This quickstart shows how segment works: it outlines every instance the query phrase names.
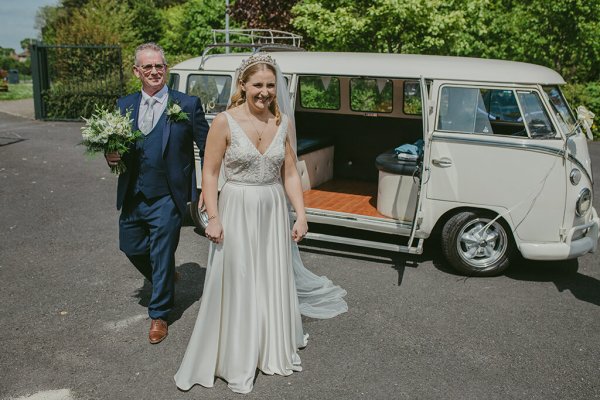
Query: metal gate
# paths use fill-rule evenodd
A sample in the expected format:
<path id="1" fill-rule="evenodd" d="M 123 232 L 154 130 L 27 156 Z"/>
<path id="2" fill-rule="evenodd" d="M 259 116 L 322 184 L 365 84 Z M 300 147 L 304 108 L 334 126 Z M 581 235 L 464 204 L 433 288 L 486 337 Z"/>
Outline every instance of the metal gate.
<path id="1" fill-rule="evenodd" d="M 31 46 L 31 55 L 35 119 L 64 120 L 79 120 L 83 117 L 90 117 L 96 105 L 106 107 L 110 109 L 116 107 L 116 99 L 124 94 L 124 80 L 123 76 L 121 48 L 117 46 L 75 45 L 50 45 L 35 43 Z"/>

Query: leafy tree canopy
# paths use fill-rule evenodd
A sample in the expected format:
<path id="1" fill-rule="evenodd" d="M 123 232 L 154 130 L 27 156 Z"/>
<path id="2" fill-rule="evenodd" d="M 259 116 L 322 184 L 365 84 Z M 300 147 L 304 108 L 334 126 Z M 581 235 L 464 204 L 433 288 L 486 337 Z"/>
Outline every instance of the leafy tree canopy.
<path id="1" fill-rule="evenodd" d="M 291 28 L 290 24 L 292 8 L 299 0 L 237 0 L 230 9 L 231 16 L 238 22 L 248 28 L 266 29 L 287 30 Z"/>
<path id="2" fill-rule="evenodd" d="M 163 10 L 163 20 L 166 21 L 166 28 L 164 36 L 160 39 L 159 43 L 163 46 L 168 54 L 197 56 L 201 54 L 205 46 L 213 41 L 211 29 L 224 29 L 225 20 L 225 2 L 221 0 L 190 0 L 185 3 Z"/>
<path id="3" fill-rule="evenodd" d="M 452 9 L 452 2 L 445 2 L 437 0 L 362 0 L 358 1 L 336 0 L 321 1 L 317 0 L 305 0 L 294 7 L 292 25 L 303 33 L 310 48 L 317 50 L 356 51 L 379 52 L 441 54 L 451 54 L 463 45 L 459 41 L 464 39 L 459 33 L 464 30 L 465 24 L 464 11 Z"/>
<path id="4" fill-rule="evenodd" d="M 494 1 L 490 0 L 356 0 L 303 0 L 292 9 L 292 26 L 303 34 L 308 47 L 317 50 L 356 51 L 455 55 L 514 60 L 535 63 L 548 66 L 558 71 L 567 79 L 577 81 L 600 80 L 600 2 L 581 0 L 533 0 L 525 2 L 513 0 Z"/>

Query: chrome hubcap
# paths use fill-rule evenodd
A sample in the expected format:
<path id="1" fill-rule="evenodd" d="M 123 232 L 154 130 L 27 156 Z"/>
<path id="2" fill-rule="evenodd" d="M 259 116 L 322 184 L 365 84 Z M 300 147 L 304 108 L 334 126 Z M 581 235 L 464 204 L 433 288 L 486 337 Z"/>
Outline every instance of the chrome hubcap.
<path id="1" fill-rule="evenodd" d="M 491 219 L 479 218 L 468 222 L 459 233 L 458 237 L 457 246 L 458 253 L 464 262 L 471 266 L 479 269 L 488 267 L 500 259 L 506 251 L 508 242 L 507 236 L 503 227 L 496 221 L 490 224 Z"/>

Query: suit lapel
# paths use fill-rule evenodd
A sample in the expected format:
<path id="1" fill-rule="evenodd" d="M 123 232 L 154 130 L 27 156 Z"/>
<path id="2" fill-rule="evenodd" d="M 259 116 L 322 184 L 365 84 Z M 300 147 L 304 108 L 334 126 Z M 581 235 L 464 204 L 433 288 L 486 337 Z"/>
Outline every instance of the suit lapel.
<path id="1" fill-rule="evenodd" d="M 140 106 L 141 98 L 141 92 L 138 92 L 134 98 L 133 104 L 130 106 L 133 106 L 133 110 L 132 115 L 133 122 L 132 127 L 133 131 L 135 131 L 139 129 L 138 124 L 138 118 Z"/>
<path id="2" fill-rule="evenodd" d="M 165 153 L 167 144 L 169 139 L 171 128 L 171 122 L 167 115 L 166 114 L 166 118 L 165 123 L 163 128 L 162 147 L 162 154 L 163 158 L 165 157 Z M 168 90 L 167 106 L 165 109 L 164 113 L 167 114 L 168 108 L 170 103 L 175 101 L 174 93 L 170 90 Z"/>

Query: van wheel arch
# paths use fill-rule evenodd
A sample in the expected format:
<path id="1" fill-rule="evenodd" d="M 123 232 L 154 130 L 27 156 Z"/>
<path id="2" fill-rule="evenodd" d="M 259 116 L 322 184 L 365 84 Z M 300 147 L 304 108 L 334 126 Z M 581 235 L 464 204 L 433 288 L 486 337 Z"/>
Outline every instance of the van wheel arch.
<path id="1" fill-rule="evenodd" d="M 511 229 L 507 221 L 501 217 L 494 221 L 498 214 L 489 210 L 473 208 L 452 209 L 438 219 L 433 231 L 439 234 L 442 252 L 446 260 L 455 270 L 464 275 L 473 276 L 494 276 L 503 273 L 510 265 L 518 251 Z M 480 231 L 484 226 L 488 226 L 486 230 Z"/>

